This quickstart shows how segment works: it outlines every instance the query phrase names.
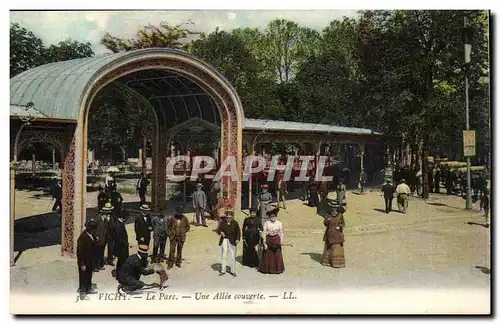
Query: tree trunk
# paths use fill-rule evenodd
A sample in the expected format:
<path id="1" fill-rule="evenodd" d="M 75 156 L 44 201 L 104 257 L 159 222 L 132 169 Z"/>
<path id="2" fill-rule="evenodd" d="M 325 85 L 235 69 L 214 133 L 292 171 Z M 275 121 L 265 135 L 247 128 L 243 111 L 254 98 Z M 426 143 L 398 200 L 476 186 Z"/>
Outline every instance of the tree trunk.
<path id="1" fill-rule="evenodd" d="M 126 163 L 127 159 L 125 146 L 119 146 L 121 147 L 122 155 L 123 162 Z"/>
<path id="2" fill-rule="evenodd" d="M 142 138 L 141 148 L 142 150 L 142 171 L 145 175 L 146 173 L 147 162 L 146 149 L 147 139 L 146 135 L 143 135 Z"/>
<path id="3" fill-rule="evenodd" d="M 428 160 L 429 146 L 428 148 L 429 142 L 429 138 L 427 133 L 424 133 L 423 139 L 422 142 L 422 169 L 423 185 L 422 198 L 427 199 L 429 196 L 429 187 Z"/>
<path id="4" fill-rule="evenodd" d="M 36 164 L 35 154 L 33 151 L 32 156 L 32 174 L 33 178 L 35 176 Z"/>

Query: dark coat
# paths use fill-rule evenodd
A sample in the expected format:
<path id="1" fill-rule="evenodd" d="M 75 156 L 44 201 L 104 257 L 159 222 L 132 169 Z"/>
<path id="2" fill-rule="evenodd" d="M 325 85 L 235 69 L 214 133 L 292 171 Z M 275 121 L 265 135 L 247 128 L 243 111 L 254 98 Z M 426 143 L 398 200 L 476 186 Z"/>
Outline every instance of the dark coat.
<path id="1" fill-rule="evenodd" d="M 128 251 L 129 246 L 128 235 L 126 230 L 125 223 L 118 220 L 116 223 L 114 235 L 115 241 L 115 256 L 119 257 L 119 256 L 127 253 Z"/>
<path id="2" fill-rule="evenodd" d="M 145 222 L 144 219 L 142 215 L 138 215 L 136 218 L 134 226 L 137 241 L 144 237 L 145 241 L 149 241 L 151 238 L 151 230 L 152 232 L 151 216 L 147 213 L 146 220 Z"/>
<path id="3" fill-rule="evenodd" d="M 186 234 L 190 229 L 190 225 L 188 219 L 185 215 L 181 214 L 176 214 L 168 219 L 167 223 L 168 233 L 170 240 L 172 240 L 176 238 L 177 226 L 180 226 L 180 240 L 181 242 L 185 242 L 186 238 Z M 177 223 L 177 219 L 180 219 L 180 224 L 178 225 Z"/>
<path id="4" fill-rule="evenodd" d="M 81 233 L 77 241 L 77 260 L 78 266 L 85 266 L 90 269 L 94 267 L 95 262 L 94 255 L 94 240 L 89 236 L 86 230 Z"/>
<path id="5" fill-rule="evenodd" d="M 244 220 L 243 227 L 243 236 L 248 245 L 255 245 L 259 243 L 260 239 L 260 235 L 259 231 L 262 231 L 263 229 L 262 223 L 259 218 L 255 217 L 248 217 Z"/>
<path id="6" fill-rule="evenodd" d="M 225 237 L 221 237 L 219 241 L 219 245 L 221 245 L 223 241 L 224 238 L 227 238 L 232 245 L 236 245 L 236 241 L 239 241 L 241 238 L 241 231 L 238 222 L 235 220 L 231 220 L 231 222 L 229 226 L 226 220 L 222 220 L 219 225 L 218 229 L 217 230 L 217 234 L 221 234 L 223 232 L 225 235 Z"/>
<path id="7" fill-rule="evenodd" d="M 323 241 L 327 242 L 327 244 L 335 244 L 344 243 L 344 236 L 343 232 L 345 225 L 343 214 L 339 216 L 334 216 L 326 217 L 323 224 L 327 227 L 323 237 Z M 339 225 L 340 230 L 335 229 Z"/>
<path id="8" fill-rule="evenodd" d="M 104 206 L 107 201 L 108 203 L 109 197 L 108 193 L 104 192 L 100 192 L 97 197 L 98 205 L 99 210 L 101 210 Z"/>
<path id="9" fill-rule="evenodd" d="M 138 181 L 136 189 L 141 192 L 146 192 L 147 190 L 147 188 L 150 183 L 150 182 L 147 178 L 143 176 Z"/>
<path id="10" fill-rule="evenodd" d="M 57 184 L 52 188 L 52 197 L 58 200 L 62 199 L 62 187 Z"/>
<path id="11" fill-rule="evenodd" d="M 109 221 L 104 219 L 104 216 L 100 213 L 93 217 L 97 224 L 97 228 L 94 233 L 95 241 L 96 246 L 103 246 L 106 244 L 107 240 Z"/>
<path id="12" fill-rule="evenodd" d="M 168 224 L 167 226 L 168 221 L 165 215 L 162 219 L 158 216 L 153 216 L 151 222 L 152 222 L 153 232 L 154 238 L 166 238 L 168 235 Z"/>
<path id="13" fill-rule="evenodd" d="M 113 191 L 110 195 L 110 201 L 115 210 L 121 210 L 122 206 L 123 199 L 120 193 L 115 191 Z"/>
<path id="14" fill-rule="evenodd" d="M 391 184 L 384 184 L 382 188 L 382 190 L 384 194 L 384 198 L 387 199 L 392 199 L 394 194 L 395 190 L 394 186 Z"/>
<path id="15" fill-rule="evenodd" d="M 128 283 L 130 279 L 139 280 L 142 275 L 149 275 L 154 271 L 151 269 L 146 269 L 147 261 L 146 259 L 140 259 L 137 254 L 129 256 L 125 262 L 120 270 L 117 278 L 120 283 L 124 284 Z"/>

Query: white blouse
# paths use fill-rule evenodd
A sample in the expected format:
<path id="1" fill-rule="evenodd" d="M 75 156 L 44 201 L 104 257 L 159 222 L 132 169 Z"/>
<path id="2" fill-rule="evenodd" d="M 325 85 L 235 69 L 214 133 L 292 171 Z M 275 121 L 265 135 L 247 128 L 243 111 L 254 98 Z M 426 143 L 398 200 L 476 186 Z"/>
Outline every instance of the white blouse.
<path id="1" fill-rule="evenodd" d="M 280 237 L 281 243 L 283 243 L 284 239 L 284 232 L 282 223 L 278 220 L 274 221 L 276 222 L 266 221 L 263 227 L 264 234 L 268 234 L 272 236 L 279 235 Z"/>

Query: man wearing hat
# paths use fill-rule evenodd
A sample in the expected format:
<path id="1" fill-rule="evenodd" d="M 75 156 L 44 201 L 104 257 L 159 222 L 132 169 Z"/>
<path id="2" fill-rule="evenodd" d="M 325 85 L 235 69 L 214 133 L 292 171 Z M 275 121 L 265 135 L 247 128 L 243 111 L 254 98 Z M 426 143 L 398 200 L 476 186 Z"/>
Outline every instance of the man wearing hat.
<path id="1" fill-rule="evenodd" d="M 114 231 L 115 236 L 114 239 L 115 243 L 114 250 L 114 254 L 117 258 L 116 268 L 115 273 L 115 277 L 118 277 L 119 272 L 126 260 L 129 256 L 129 245 L 128 236 L 125 225 L 125 216 L 122 214 L 120 214 L 116 223 L 115 232 Z"/>
<path id="2" fill-rule="evenodd" d="M 137 183 L 136 188 L 136 189 L 138 192 L 140 199 L 140 204 L 142 205 L 146 203 L 146 197 L 147 187 L 149 186 L 150 182 L 145 175 L 144 172 L 141 172 L 140 174 L 140 178 Z"/>
<path id="3" fill-rule="evenodd" d="M 260 218 L 262 226 L 268 220 L 267 213 L 268 209 L 268 205 L 272 200 L 272 196 L 268 191 L 268 184 L 264 184 L 260 187 L 262 188 L 262 192 L 259 196 L 259 200 Z"/>
<path id="4" fill-rule="evenodd" d="M 62 202 L 61 204 L 62 196 L 62 184 L 61 180 L 57 180 L 57 181 L 52 190 L 52 196 L 55 200 L 54 204 L 52 208 L 52 211 L 56 211 L 58 208 L 61 213 L 62 207 Z"/>
<path id="5" fill-rule="evenodd" d="M 148 245 L 141 244 L 138 248 L 138 252 L 128 257 L 117 275 L 117 279 L 120 284 L 122 289 L 127 292 L 130 291 L 135 291 L 144 287 L 145 283 L 140 280 L 141 275 L 149 275 L 154 273 L 154 269 L 147 269 Z"/>
<path id="6" fill-rule="evenodd" d="M 168 261 L 168 269 L 172 269 L 175 260 L 176 266 L 180 268 L 182 259 L 182 251 L 186 238 L 186 233 L 190 230 L 190 226 L 189 222 L 187 218 L 183 213 L 183 207 L 180 205 L 176 207 L 176 214 L 168 219 L 168 233 L 170 241 L 170 251 Z M 176 254 L 176 249 L 177 251 L 177 257 Z"/>
<path id="7" fill-rule="evenodd" d="M 94 268 L 95 259 L 94 248 L 95 240 L 92 233 L 97 229 L 97 224 L 94 220 L 90 220 L 85 225 L 86 229 L 82 232 L 77 241 L 77 259 L 79 278 L 79 286 L 78 291 L 82 300 L 86 299 L 86 295 L 89 294 L 95 293 L 92 286 L 92 276 Z"/>
<path id="8" fill-rule="evenodd" d="M 219 199 L 217 203 L 217 215 L 220 219 L 220 217 L 225 217 L 226 209 L 229 207 L 231 207 L 231 203 L 229 199 L 228 198 L 228 194 L 225 190 L 223 193 L 223 196 L 220 198 Z"/>
<path id="9" fill-rule="evenodd" d="M 395 190 L 395 189 L 390 180 L 388 179 L 387 178 L 386 184 L 382 187 L 382 191 L 384 195 L 385 205 L 385 209 L 386 213 L 389 213 L 391 210 L 392 212 L 392 202 Z"/>
<path id="10" fill-rule="evenodd" d="M 197 186 L 197 190 L 193 193 L 193 207 L 195 208 L 196 214 L 196 226 L 203 225 L 201 226 L 207 227 L 204 216 L 204 214 L 206 207 L 207 200 L 205 192 L 202 190 L 203 186 L 200 182 L 195 186 Z"/>
<path id="11" fill-rule="evenodd" d="M 151 231 L 153 230 L 151 220 L 150 214 L 151 210 L 148 204 L 144 204 L 140 206 L 140 215 L 137 216 L 135 222 L 134 227 L 137 241 L 139 245 L 143 244 L 149 247 L 150 242 L 151 238 Z"/>
<path id="12" fill-rule="evenodd" d="M 237 221 L 233 219 L 234 213 L 231 209 L 226 212 L 226 217 L 220 221 L 220 223 L 216 231 L 220 238 L 219 242 L 220 250 L 221 267 L 220 276 L 224 275 L 226 271 L 226 266 L 227 264 L 224 256 L 227 254 L 228 261 L 230 268 L 230 274 L 236 277 L 235 269 L 236 265 L 236 247 L 239 242 L 241 237 L 241 233 L 239 225 Z"/>
<path id="13" fill-rule="evenodd" d="M 99 192 L 97 197 L 98 207 L 99 212 L 109 200 L 109 196 L 107 192 L 105 192 L 103 187 L 101 186 L 98 187 Z"/>
<path id="14" fill-rule="evenodd" d="M 96 256 L 96 262 L 94 271 L 104 270 L 104 264 L 105 266 L 104 258 L 104 254 L 106 245 L 108 241 L 108 228 L 111 216 L 113 209 L 111 203 L 106 203 L 104 207 L 102 208 L 100 213 L 96 215 L 93 219 L 96 223 L 97 227 L 95 231 L 95 242 L 96 250 L 95 248 Z"/>

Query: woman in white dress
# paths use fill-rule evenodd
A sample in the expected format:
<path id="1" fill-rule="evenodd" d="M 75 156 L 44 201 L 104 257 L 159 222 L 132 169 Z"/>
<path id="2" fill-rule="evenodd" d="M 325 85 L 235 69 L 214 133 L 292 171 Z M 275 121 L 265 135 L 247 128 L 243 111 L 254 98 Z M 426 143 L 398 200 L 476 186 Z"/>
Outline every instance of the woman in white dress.
<path id="1" fill-rule="evenodd" d="M 282 247 L 284 235 L 283 226 L 281 222 L 277 220 L 277 215 L 279 208 L 267 212 L 269 220 L 264 223 L 262 235 L 264 244 L 264 248 L 262 257 L 259 268 L 259 272 L 269 274 L 280 274 L 285 270 L 282 253 Z"/>

